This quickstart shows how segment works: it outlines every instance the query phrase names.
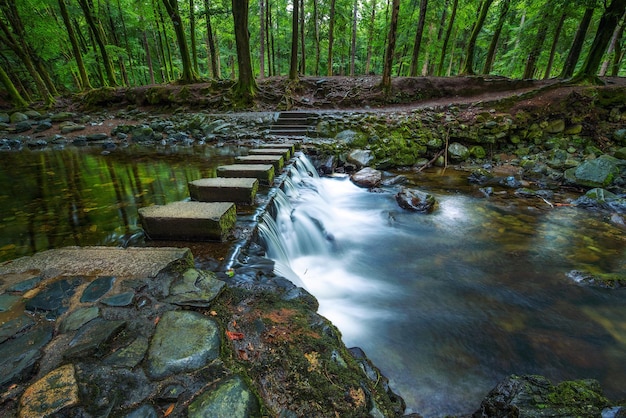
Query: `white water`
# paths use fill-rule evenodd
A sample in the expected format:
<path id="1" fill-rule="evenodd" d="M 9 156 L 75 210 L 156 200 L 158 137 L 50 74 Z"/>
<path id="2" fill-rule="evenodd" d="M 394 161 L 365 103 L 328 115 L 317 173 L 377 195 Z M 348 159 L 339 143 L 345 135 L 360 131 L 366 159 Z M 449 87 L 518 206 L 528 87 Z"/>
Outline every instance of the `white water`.
<path id="1" fill-rule="evenodd" d="M 259 227 L 269 256 L 276 261 L 276 272 L 310 291 L 320 302 L 319 312 L 338 326 L 348 347 L 359 345 L 390 380 L 392 387 L 407 401 L 407 412 L 417 412 L 428 418 L 473 412 L 490 389 L 508 374 L 538 373 L 557 381 L 567 379 L 596 378 L 621 394 L 626 381 L 620 370 L 626 361 L 626 328 L 620 326 L 624 303 L 622 296 L 566 284 L 562 272 L 569 270 L 579 248 L 572 248 L 571 232 L 587 227 L 579 212 L 555 212 L 545 217 L 529 218 L 528 214 L 516 215 L 489 207 L 485 200 L 456 195 L 439 196 L 439 208 L 432 216 L 405 212 L 397 206 L 392 193 L 371 193 L 352 184 L 347 177 L 319 178 L 304 156 L 300 156 L 283 188 L 275 197 L 275 217 L 266 214 Z M 581 245 L 601 246 L 590 239 Z M 523 227 L 527 222 L 537 222 L 531 228 Z"/>

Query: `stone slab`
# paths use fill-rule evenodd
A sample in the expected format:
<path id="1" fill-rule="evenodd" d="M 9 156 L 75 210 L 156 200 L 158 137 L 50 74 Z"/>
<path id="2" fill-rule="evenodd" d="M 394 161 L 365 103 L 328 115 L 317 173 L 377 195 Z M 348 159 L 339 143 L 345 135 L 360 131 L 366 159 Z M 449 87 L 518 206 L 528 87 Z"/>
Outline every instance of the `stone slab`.
<path id="1" fill-rule="evenodd" d="M 290 149 L 291 153 L 292 156 L 295 151 L 295 143 L 289 142 L 287 143 L 268 143 L 259 145 L 259 148 L 272 149 L 279 149 L 283 148 Z"/>
<path id="2" fill-rule="evenodd" d="M 279 172 L 283 168 L 284 164 L 284 158 L 280 155 L 249 155 L 243 156 L 236 157 L 236 164 L 271 164 L 274 166 L 275 172 Z"/>
<path id="3" fill-rule="evenodd" d="M 234 227 L 236 220 L 236 208 L 234 203 L 226 202 L 205 202 L 181 201 L 162 205 L 158 205 L 140 208 L 138 212 L 141 222 L 148 237 L 152 239 L 207 241 L 223 241 L 225 237 Z"/>
<path id="4" fill-rule="evenodd" d="M 189 192 L 192 200 L 204 202 L 232 202 L 248 204 L 253 204 L 258 189 L 259 183 L 258 179 L 254 178 L 230 178 L 218 177 L 216 178 L 205 178 L 192 181 L 188 185 Z"/>
<path id="5" fill-rule="evenodd" d="M 262 183 L 266 185 L 271 185 L 273 182 L 275 174 L 274 166 L 270 164 L 234 164 L 230 165 L 218 166 L 217 171 L 218 176 L 231 178 L 236 177 L 257 178 Z"/>
<path id="6" fill-rule="evenodd" d="M 279 155 L 283 156 L 284 160 L 289 160 L 292 156 L 292 150 L 289 148 L 260 148 L 258 149 L 250 149 L 248 152 L 249 155 Z"/>
<path id="7" fill-rule="evenodd" d="M 24 257 L 6 262 L 0 266 L 0 290 L 11 287 L 15 281 L 24 280 L 23 272 L 38 271 L 47 276 L 61 275 L 76 276 L 93 276 L 154 277 L 161 271 L 171 264 L 180 260 L 191 258 L 190 250 L 186 248 L 142 248 L 132 247 L 124 249 L 111 247 L 97 246 L 93 247 L 68 247 L 44 251 L 28 257 Z"/>

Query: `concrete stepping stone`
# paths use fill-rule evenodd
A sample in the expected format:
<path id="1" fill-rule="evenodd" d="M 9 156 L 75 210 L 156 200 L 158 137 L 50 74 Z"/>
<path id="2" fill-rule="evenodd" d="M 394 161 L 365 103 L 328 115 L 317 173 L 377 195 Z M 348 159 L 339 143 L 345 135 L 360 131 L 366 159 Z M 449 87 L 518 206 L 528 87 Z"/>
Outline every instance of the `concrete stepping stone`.
<path id="1" fill-rule="evenodd" d="M 292 152 L 291 148 L 260 148 L 258 149 L 250 149 L 248 152 L 249 155 L 282 155 L 285 161 L 289 160 L 292 156 Z"/>
<path id="2" fill-rule="evenodd" d="M 236 220 L 236 208 L 234 203 L 226 202 L 204 202 L 182 201 L 168 204 L 145 207 L 138 210 L 141 222 L 148 237 L 152 239 L 179 240 L 215 241 L 223 241 L 225 237 L 234 227 Z"/>
<path id="3" fill-rule="evenodd" d="M 270 164 L 233 164 L 231 165 L 218 166 L 217 171 L 218 176 L 230 178 L 235 177 L 257 178 L 262 184 L 271 185 L 273 182 L 275 174 L 274 166 Z"/>
<path id="4" fill-rule="evenodd" d="M 257 148 L 264 149 L 289 149 L 291 153 L 290 157 L 291 156 L 295 153 L 295 143 L 265 143 L 267 144 L 262 144 Z"/>
<path id="5" fill-rule="evenodd" d="M 192 181 L 188 185 L 189 192 L 192 200 L 204 202 L 232 202 L 248 204 L 253 204 L 256 194 L 258 190 L 259 182 L 256 178 L 230 178 L 218 177 L 216 178 L 205 178 Z"/>
<path id="6" fill-rule="evenodd" d="M 271 164 L 275 167 L 275 172 L 279 172 L 283 168 L 284 164 L 284 160 L 282 155 L 249 155 L 243 156 L 236 157 L 236 164 Z"/>

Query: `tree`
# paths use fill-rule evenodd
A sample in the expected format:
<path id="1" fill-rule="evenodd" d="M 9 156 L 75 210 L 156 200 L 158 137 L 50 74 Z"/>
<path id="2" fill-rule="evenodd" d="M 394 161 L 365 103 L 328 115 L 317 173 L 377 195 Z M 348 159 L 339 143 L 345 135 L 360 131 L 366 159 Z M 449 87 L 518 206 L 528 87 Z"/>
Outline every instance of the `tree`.
<path id="1" fill-rule="evenodd" d="M 220 69 L 218 63 L 218 54 L 212 28 L 211 22 L 211 18 L 210 5 L 209 0 L 204 0 L 207 37 L 207 42 L 209 50 L 210 62 L 211 73 L 213 77 L 217 79 L 221 78 Z"/>
<path id="2" fill-rule="evenodd" d="M 290 80 L 294 81 L 298 79 L 298 46 L 299 38 L 298 40 L 299 33 L 298 29 L 299 25 L 299 0 L 293 0 L 292 23 L 291 51 L 289 78 Z"/>
<path id="3" fill-rule="evenodd" d="M 589 5 L 586 9 L 576 32 L 576 34 L 561 73 L 559 77 L 564 79 L 572 77 L 577 63 L 579 59 L 587 32 L 590 25 L 595 8 L 595 0 L 593 0 L 593 4 Z"/>
<path id="4" fill-rule="evenodd" d="M 498 43 L 510 6 L 510 0 L 503 0 L 500 4 L 500 12 L 488 50 L 482 74 L 490 74 L 493 63 L 495 57 L 495 53 Z"/>
<path id="5" fill-rule="evenodd" d="M 265 7 L 264 0 L 259 0 L 259 9 L 260 15 L 259 19 L 260 23 L 259 28 L 259 78 L 264 78 L 265 76 L 265 28 L 266 23 L 265 20 Z"/>
<path id="6" fill-rule="evenodd" d="M 184 83 L 191 83 L 197 81 L 198 77 L 194 70 L 188 47 L 184 28 L 178 6 L 178 0 L 162 0 L 168 14 L 174 27 L 174 30 L 181 57 L 182 67 L 182 73 L 180 81 Z"/>
<path id="7" fill-rule="evenodd" d="M 91 3 L 86 0 L 77 0 L 82 10 L 93 37 L 100 51 L 103 62 L 103 64 L 109 85 L 116 86 L 117 82 L 114 70 L 106 47 L 105 36 L 101 25 L 95 16 L 93 12 Z"/>
<path id="8" fill-rule="evenodd" d="M 446 32 L 444 37 L 444 41 L 441 50 L 440 57 L 437 70 L 437 75 L 442 76 L 443 74 L 443 69 L 444 61 L 449 41 L 455 21 L 458 4 L 458 0 L 454 0 L 451 13 L 450 20 L 447 26 Z"/>
<path id="9" fill-rule="evenodd" d="M 426 11 L 427 13 L 428 0 L 420 0 L 420 13 L 416 33 L 410 67 L 410 77 L 416 77 L 418 72 L 418 64 L 419 52 L 425 23 Z"/>
<path id="10" fill-rule="evenodd" d="M 474 55 L 477 39 L 486 19 L 489 7 L 490 7 L 494 0 L 482 0 L 479 10 L 479 14 L 477 20 L 474 25 L 467 45 L 466 51 L 465 64 L 461 72 L 462 74 L 471 75 L 475 74 L 473 67 L 474 61 Z"/>
<path id="11" fill-rule="evenodd" d="M 238 72 L 238 80 L 234 87 L 234 93 L 246 100 L 251 100 L 256 92 L 257 88 L 253 73 L 250 51 L 250 46 L 248 26 L 248 20 L 249 0 L 232 0 L 232 13 L 233 17 L 237 58 Z"/>
<path id="12" fill-rule="evenodd" d="M 567 16 L 567 12 L 565 10 L 561 15 L 559 22 L 555 31 L 549 57 L 548 63 L 545 70 L 544 79 L 549 79 L 550 75 L 554 61 L 554 59 L 560 35 L 565 21 Z"/>
<path id="13" fill-rule="evenodd" d="M 393 63 L 393 59 L 397 37 L 398 17 L 399 16 L 400 0 L 393 0 L 391 19 L 389 28 L 387 46 L 383 66 L 383 71 L 381 85 L 382 89 L 389 93 L 391 92 L 391 74 Z"/>
<path id="14" fill-rule="evenodd" d="M 73 53 L 78 69 L 81 81 L 81 86 L 83 90 L 91 89 L 91 85 L 87 73 L 82 57 L 82 55 L 75 32 L 72 26 L 65 2 L 65 0 L 58 0 L 58 2 L 62 18 L 68 34 Z"/>
<path id="15" fill-rule="evenodd" d="M 327 71 L 328 76 L 333 76 L 333 52 L 334 32 L 335 16 L 335 12 L 336 0 L 331 0 L 330 8 L 329 25 L 329 30 L 328 41 L 329 45 L 328 48 Z"/>
<path id="16" fill-rule="evenodd" d="M 609 66 L 610 58 L 610 54 L 616 54 L 617 45 L 619 44 L 624 30 L 624 23 L 622 23 L 617 26 L 611 39 L 605 59 L 601 66 L 599 75 L 603 77 L 605 76 Z"/>
<path id="17" fill-rule="evenodd" d="M 359 1 L 355 0 L 353 5 L 352 22 L 351 50 L 350 53 L 350 76 L 354 76 L 355 74 L 356 47 L 357 39 L 357 25 L 358 21 L 357 20 L 358 2 Z"/>
<path id="18" fill-rule="evenodd" d="M 597 31 L 584 64 L 574 78 L 574 82 L 579 82 L 587 80 L 595 80 L 603 56 L 606 50 L 615 29 L 626 8 L 626 0 L 612 0 L 611 4 L 606 8 L 600 20 Z"/>
<path id="19" fill-rule="evenodd" d="M 21 95 L 7 74 L 0 65 L 0 81 L 5 87 L 10 97 L 13 104 L 14 105 L 19 108 L 24 108 L 28 106 L 28 104 Z"/>

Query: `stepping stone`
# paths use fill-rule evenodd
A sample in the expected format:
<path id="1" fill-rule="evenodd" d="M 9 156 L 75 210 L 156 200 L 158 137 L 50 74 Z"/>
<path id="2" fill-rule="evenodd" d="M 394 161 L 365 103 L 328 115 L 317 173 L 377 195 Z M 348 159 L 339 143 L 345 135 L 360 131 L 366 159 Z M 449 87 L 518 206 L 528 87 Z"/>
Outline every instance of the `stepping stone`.
<path id="1" fill-rule="evenodd" d="M 284 162 L 282 155 L 249 155 L 247 156 L 242 156 L 236 157 L 236 164 L 271 164 L 275 167 L 275 172 L 279 172 L 283 168 Z"/>
<path id="2" fill-rule="evenodd" d="M 270 143 L 268 144 L 261 144 L 258 148 L 265 149 L 289 149 L 291 153 L 292 156 L 295 151 L 295 143 Z"/>
<path id="3" fill-rule="evenodd" d="M 270 164 L 235 164 L 231 165 L 218 166 L 217 170 L 218 176 L 230 178 L 236 177 L 257 178 L 262 183 L 266 185 L 271 185 L 273 182 L 275 173 L 274 166 Z"/>
<path id="4" fill-rule="evenodd" d="M 236 220 L 236 208 L 234 203 L 220 202 L 194 202 L 182 201 L 168 204 L 145 207 L 138 210 L 141 222 L 148 237 L 152 239 L 205 241 L 223 241 L 228 232 L 234 227 Z M 273 166 L 268 167 L 273 170 Z"/>
<path id="5" fill-rule="evenodd" d="M 264 148 L 262 149 L 250 149 L 248 152 L 249 155 L 278 155 L 282 156 L 286 161 L 292 157 L 292 148 Z"/>
<path id="6" fill-rule="evenodd" d="M 253 204 L 256 194 L 258 190 L 259 182 L 256 178 L 229 178 L 219 177 L 217 178 L 205 178 L 192 181 L 188 185 L 190 195 L 192 200 L 204 202 L 233 202 L 247 204 Z"/>

